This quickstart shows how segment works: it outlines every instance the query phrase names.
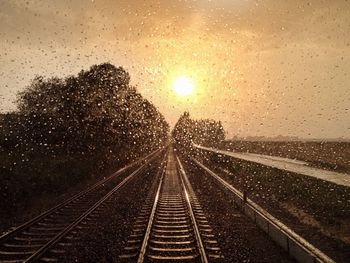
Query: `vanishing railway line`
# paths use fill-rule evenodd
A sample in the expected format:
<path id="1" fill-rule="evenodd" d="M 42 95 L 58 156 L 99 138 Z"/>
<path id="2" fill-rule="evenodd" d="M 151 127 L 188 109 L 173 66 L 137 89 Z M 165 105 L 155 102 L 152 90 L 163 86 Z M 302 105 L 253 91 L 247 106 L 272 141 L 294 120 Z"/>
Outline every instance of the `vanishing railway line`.
<path id="1" fill-rule="evenodd" d="M 151 203 L 151 198 L 148 198 L 140 214 L 134 223 L 134 228 L 128 240 L 120 259 L 126 262 L 166 262 L 170 261 L 185 262 L 206 262 L 221 259 L 222 255 L 212 230 L 189 182 L 185 173 L 181 173 L 178 168 L 179 160 L 176 161 L 174 153 L 170 149 L 166 167 L 163 167 L 160 177 L 158 186 L 153 201 L 153 206 Z"/>
<path id="2" fill-rule="evenodd" d="M 72 241 L 78 238 L 77 233 L 86 229 L 94 222 L 98 221 L 99 215 L 104 208 L 108 206 L 112 196 L 116 194 L 121 187 L 126 184 L 138 175 L 145 172 L 149 166 L 159 155 L 161 151 L 158 150 L 143 158 L 121 169 L 109 177 L 100 181 L 88 189 L 79 193 L 71 198 L 67 200 L 0 237 L 0 262 L 6 263 L 21 262 L 32 262 L 37 261 L 54 262 L 64 253 L 66 248 L 72 245 Z"/>
<path id="3" fill-rule="evenodd" d="M 82 233 L 87 233 L 92 226 L 101 224 L 104 211 L 116 204 L 113 197 L 124 191 L 119 191 L 125 184 L 130 186 L 122 188 L 128 193 L 127 188 L 140 189 L 147 180 L 144 194 L 134 201 L 136 208 L 131 217 L 127 217 L 129 229 L 125 232 L 123 240 L 125 246 L 121 246 L 113 261 L 124 262 L 240 262 L 244 259 L 255 260 L 257 257 L 250 248 L 240 244 L 242 237 L 236 236 L 234 242 L 237 242 L 234 249 L 228 248 L 221 236 L 229 237 L 244 229 L 245 238 L 258 241 L 260 245 L 270 242 L 263 233 L 258 233 L 258 226 L 287 252 L 283 252 L 281 248 L 271 251 L 271 256 L 277 255 L 275 259 L 290 260 L 287 253 L 301 262 L 334 262 L 309 244 L 251 201 L 245 200 L 242 194 L 197 160 L 186 161 L 186 170 L 192 166 L 203 171 L 215 181 L 218 188 L 206 190 L 213 202 L 208 209 L 208 202 L 199 188 L 204 186 L 204 176 L 195 176 L 190 172 L 188 177 L 180 160 L 170 146 L 167 150 L 158 150 L 120 170 L 109 177 L 4 235 L 0 237 L 0 262 L 6 263 L 23 262 L 52 262 L 61 261 L 82 238 Z M 229 214 L 234 215 L 235 226 L 228 224 L 221 228 L 215 222 L 221 215 L 222 206 L 229 206 L 230 200 L 223 201 L 215 192 L 223 189 L 233 195 L 235 206 L 229 208 Z M 221 205 L 218 213 L 212 208 L 219 205 L 220 200 L 227 203 Z M 120 245 L 122 240 L 116 238 L 114 245 Z M 119 194 L 122 199 L 125 194 Z M 212 215 L 216 216 L 213 222 Z M 140 194 L 139 189 L 135 193 Z M 150 174 L 149 178 L 144 175 Z"/>

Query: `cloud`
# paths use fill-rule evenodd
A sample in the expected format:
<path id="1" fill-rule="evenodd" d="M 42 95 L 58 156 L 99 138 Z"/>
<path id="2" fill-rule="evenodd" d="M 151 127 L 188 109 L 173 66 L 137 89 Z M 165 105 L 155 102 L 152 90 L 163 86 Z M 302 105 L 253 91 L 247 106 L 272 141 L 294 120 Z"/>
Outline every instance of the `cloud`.
<path id="1" fill-rule="evenodd" d="M 238 122 L 242 133 L 286 134 L 295 132 L 302 136 L 312 131 L 319 136 L 327 136 L 327 129 L 331 132 L 330 125 L 336 125 L 337 131 L 332 130 L 333 136 L 347 133 L 344 105 L 349 101 L 348 80 L 350 49 L 350 1 L 302 0 L 241 0 L 189 1 L 167 0 L 132 0 L 73 0 L 48 1 L 44 0 L 23 1 L 19 0 L 0 0 L 0 45 L 2 49 L 0 56 L 1 85 L 0 92 L 7 102 L 7 109 L 13 107 L 9 102 L 13 100 L 17 91 L 23 89 L 36 74 L 47 76 L 76 74 L 81 68 L 106 61 L 126 67 L 131 73 L 133 84 L 138 85 L 141 92 L 158 106 L 173 124 L 184 109 L 190 109 L 195 117 L 204 117 L 202 109 L 206 108 L 205 116 L 221 119 L 230 130 L 230 135 L 235 135 Z M 193 75 L 201 92 L 193 102 L 174 102 L 169 89 L 171 81 L 178 74 Z M 333 96 L 338 107 L 331 107 Z M 317 132 L 318 125 L 323 127 L 323 131 Z M 261 120 L 271 124 L 261 126 Z M 319 116 L 320 105 L 325 108 Z"/>

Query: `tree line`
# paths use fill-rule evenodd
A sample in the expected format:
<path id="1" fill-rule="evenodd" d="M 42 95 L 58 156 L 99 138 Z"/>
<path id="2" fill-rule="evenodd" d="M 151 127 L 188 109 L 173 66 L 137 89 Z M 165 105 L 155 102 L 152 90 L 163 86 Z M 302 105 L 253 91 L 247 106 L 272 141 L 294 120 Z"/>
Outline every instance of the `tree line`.
<path id="1" fill-rule="evenodd" d="M 182 115 L 181 115 L 174 128 L 172 132 L 172 136 L 174 141 L 175 147 L 181 151 L 188 153 L 193 150 L 193 144 L 197 144 L 205 146 L 216 146 L 225 139 L 225 131 L 223 127 L 221 122 L 209 119 L 203 119 L 197 120 L 191 119 L 189 114 L 190 113 L 186 112 Z"/>
<path id="2" fill-rule="evenodd" d="M 82 70 L 79 74 L 65 78 L 51 78 L 47 79 L 38 75 L 27 88 L 18 94 L 18 110 L 14 112 L 0 115 L 0 147 L 2 163 L 1 172 L 1 189 L 8 200 L 15 197 L 8 190 L 25 185 L 32 189 L 33 185 L 37 185 L 44 181 L 43 187 L 51 187 L 62 183 L 62 177 L 68 184 L 76 171 L 75 179 L 104 170 L 144 155 L 162 146 L 168 140 L 169 126 L 162 114 L 130 84 L 130 74 L 121 67 L 116 67 L 109 63 L 94 65 L 88 70 Z"/>

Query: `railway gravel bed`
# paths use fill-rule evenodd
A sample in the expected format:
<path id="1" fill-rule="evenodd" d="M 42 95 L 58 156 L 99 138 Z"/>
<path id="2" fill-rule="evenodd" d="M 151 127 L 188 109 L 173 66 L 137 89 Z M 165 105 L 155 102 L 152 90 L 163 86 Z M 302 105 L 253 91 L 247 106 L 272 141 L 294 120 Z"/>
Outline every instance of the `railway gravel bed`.
<path id="1" fill-rule="evenodd" d="M 247 217 L 236 207 L 233 201 L 232 196 L 216 184 L 214 180 L 193 164 L 186 160 L 182 162 L 195 192 L 205 212 L 208 216 L 209 222 L 217 235 L 218 242 L 220 243 L 224 257 L 221 262 L 294 262 L 290 257 Z"/>
<path id="2" fill-rule="evenodd" d="M 0 249 L 0 262 L 36 262 L 40 259 L 46 261 L 54 261 L 68 249 L 74 242 L 79 233 L 88 229 L 90 225 L 94 224 L 102 211 L 109 205 L 112 197 L 118 193 L 120 188 L 124 186 L 130 179 L 134 179 L 136 176 L 145 171 L 146 164 L 141 165 L 132 172 L 125 168 L 120 170 L 108 178 L 83 191 L 77 195 L 50 209 L 39 216 L 34 218 L 13 230 L 1 236 Z M 130 174 L 121 181 L 115 183 L 124 174 Z"/>
<path id="3" fill-rule="evenodd" d="M 350 255 L 350 243 L 346 242 L 346 230 L 350 227 L 348 218 L 347 199 L 350 199 L 350 189 L 304 176 L 278 170 L 274 168 L 265 167 L 261 165 L 249 163 L 211 154 L 202 159 L 210 168 L 228 182 L 242 192 L 246 189 L 248 197 L 258 204 L 293 230 L 337 262 L 348 262 Z M 341 239 L 345 237 L 345 241 Z"/>
<path id="4" fill-rule="evenodd" d="M 108 170 L 108 172 L 103 172 L 101 175 L 83 180 L 76 184 L 68 187 L 67 189 L 53 192 L 45 192 L 38 196 L 36 196 L 31 199 L 25 204 L 16 204 L 16 210 L 10 213 L 6 211 L 0 211 L 1 216 L 0 219 L 0 234 L 8 230 L 9 228 L 20 225 L 51 208 L 74 196 L 75 195 L 97 183 L 101 180 L 109 176 L 113 173 L 112 170 Z M 118 170 L 118 168 L 113 170 L 114 171 Z"/>
<path id="5" fill-rule="evenodd" d="M 0 262 L 20 262 L 55 261 L 63 255 L 73 245 L 75 240 L 79 240 L 79 234 L 88 232 L 89 228 L 97 222 L 101 214 L 111 205 L 114 197 L 119 195 L 119 190 L 129 182 L 145 173 L 148 166 L 153 167 L 156 163 L 154 162 L 155 152 L 145 158 L 141 162 L 135 162 L 130 166 L 125 167 L 106 179 L 100 181 L 92 187 L 87 189 L 36 217 L 1 236 L 0 249 Z"/>
<path id="6" fill-rule="evenodd" d="M 137 215 L 141 209 L 140 205 L 147 196 L 154 183 L 158 169 L 159 161 L 158 164 L 148 168 L 146 172 L 135 178 L 122 188 L 119 192 L 113 199 L 113 205 L 104 210 L 100 215 L 95 225 L 91 226 L 88 231 L 84 231 L 80 233 L 70 249 L 58 260 L 61 262 L 119 262 L 119 258 L 129 233 L 132 229 L 132 221 Z"/>
<path id="7" fill-rule="evenodd" d="M 55 206 L 76 195 L 92 186 L 102 180 L 109 177 L 117 171 L 131 164 L 132 162 L 127 163 L 123 162 L 117 167 L 111 167 L 94 175 L 90 175 L 89 178 L 86 178 L 73 185 L 71 185 L 65 189 L 60 189 L 53 191 L 46 191 L 37 196 L 35 196 L 25 202 L 19 203 L 14 204 L 15 208 L 11 212 L 5 211 L 0 210 L 1 217 L 0 218 L 0 235 L 12 228 L 22 224 L 37 216 Z M 121 180 L 122 175 L 124 178 L 127 174 L 123 174 L 115 180 Z"/>
<path id="8" fill-rule="evenodd" d="M 178 162 L 171 148 L 168 153 L 167 164 L 162 173 L 154 198 L 148 198 L 144 201 L 143 208 L 137 219 L 133 223 L 133 230 L 130 234 L 123 253 L 120 257 L 124 262 L 182 262 L 194 263 L 197 262 L 222 262 L 222 256 L 220 246 L 215 237 L 215 234 L 207 220 L 203 211 L 183 170 L 177 167 L 181 167 L 180 162 Z"/>

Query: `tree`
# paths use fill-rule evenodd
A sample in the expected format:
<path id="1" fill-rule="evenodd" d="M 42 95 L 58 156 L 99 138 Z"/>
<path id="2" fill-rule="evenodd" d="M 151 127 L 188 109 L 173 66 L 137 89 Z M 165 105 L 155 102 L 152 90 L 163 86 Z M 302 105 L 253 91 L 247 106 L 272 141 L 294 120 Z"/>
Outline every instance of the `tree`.
<path id="1" fill-rule="evenodd" d="M 178 149 L 187 151 L 192 149 L 193 143 L 201 145 L 210 146 L 215 146 L 220 142 L 225 139 L 225 132 L 221 123 L 216 121 L 207 119 L 203 120 L 192 120 L 188 112 L 186 112 L 182 115 L 181 115 L 172 132 L 172 136 L 176 146 Z"/>
<path id="2" fill-rule="evenodd" d="M 157 147 L 167 139 L 168 125 L 164 118 L 154 106 L 142 97 L 130 83 L 130 75 L 121 67 L 117 67 L 108 63 L 93 65 L 88 71 L 82 71 L 76 76 L 70 76 L 65 79 L 53 78 L 47 80 L 39 76 L 34 79 L 29 87 L 19 94 L 18 100 L 19 116 L 24 116 L 24 127 L 18 131 L 22 139 L 38 145 L 43 143 L 56 153 L 75 155 L 94 155 L 98 153 L 104 153 L 104 157 L 111 152 L 118 153 L 122 148 L 145 149 L 146 153 Z"/>
<path id="3" fill-rule="evenodd" d="M 0 174 L 3 179 L 0 186 L 2 201 L 0 205 L 0 211 L 13 208 L 12 204 L 19 201 L 24 202 L 33 196 L 45 191 L 58 191 L 81 181 L 90 176 L 101 175 L 100 171 L 118 168 L 124 163 L 144 155 L 162 146 L 167 140 L 169 128 L 164 118 L 154 105 L 142 97 L 135 88 L 130 85 L 130 75 L 121 67 L 116 67 L 108 63 L 92 66 L 89 70 L 81 71 L 78 75 L 65 78 L 55 78 L 45 79 L 38 75 L 25 90 L 18 95 L 18 111 L 12 113 L 0 114 L 0 151 L 2 159 Z"/>

